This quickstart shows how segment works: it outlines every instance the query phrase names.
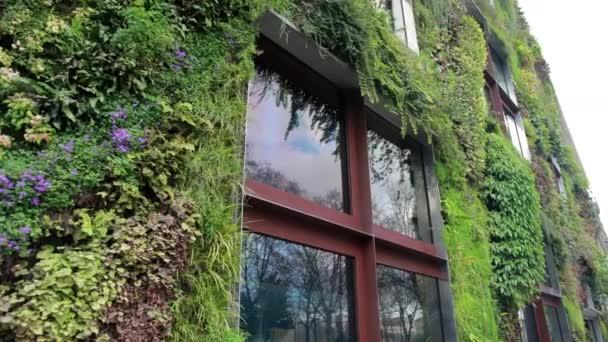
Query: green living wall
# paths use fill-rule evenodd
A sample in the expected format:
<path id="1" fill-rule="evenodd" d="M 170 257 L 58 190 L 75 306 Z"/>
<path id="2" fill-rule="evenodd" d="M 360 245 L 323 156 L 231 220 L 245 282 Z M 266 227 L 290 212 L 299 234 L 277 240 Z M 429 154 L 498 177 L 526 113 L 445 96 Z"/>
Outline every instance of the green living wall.
<path id="1" fill-rule="evenodd" d="M 91 0 L 87 1 L 9 0 L 0 4 L 0 340 L 117 340 L 238 341 L 244 338 L 235 328 L 238 314 L 233 296 L 238 281 L 240 230 L 238 217 L 241 194 L 246 87 L 253 74 L 256 49 L 256 18 L 270 8 L 293 21 L 301 30 L 356 69 L 363 94 L 376 101 L 380 96 L 391 99 L 405 129 L 424 130 L 435 144 L 441 192 L 459 338 L 464 341 L 515 341 L 518 331 L 517 310 L 538 296 L 537 285 L 545 279 L 541 212 L 552 218 L 550 242 L 557 261 L 564 299 L 575 339 L 584 340 L 578 278 L 587 277 L 598 302 L 608 294 L 605 255 L 595 242 L 600 226 L 587 191 L 588 186 L 570 148 L 560 141 L 559 110 L 542 56 L 514 0 L 499 0 L 495 7 L 479 2 L 492 28 L 506 47 L 520 102 L 526 113 L 526 131 L 534 151 L 532 164 L 521 159 L 502 135 L 496 122 L 489 118 L 483 93 L 486 50 L 483 31 L 457 1 L 419 0 L 415 7 L 421 54 L 416 56 L 393 35 L 388 18 L 367 0 L 231 0 L 221 1 Z M 567 183 L 568 197 L 558 195 L 547 157 L 557 157 Z"/>

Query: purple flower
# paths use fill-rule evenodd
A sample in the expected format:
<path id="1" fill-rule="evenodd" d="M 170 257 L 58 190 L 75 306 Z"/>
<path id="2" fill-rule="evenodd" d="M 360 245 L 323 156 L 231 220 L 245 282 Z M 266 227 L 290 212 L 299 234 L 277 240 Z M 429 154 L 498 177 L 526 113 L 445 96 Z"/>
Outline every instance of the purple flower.
<path id="1" fill-rule="evenodd" d="M 128 146 L 124 145 L 118 145 L 117 148 L 118 151 L 124 153 L 128 153 L 130 149 L 129 148 Z"/>
<path id="2" fill-rule="evenodd" d="M 78 171 L 75 167 L 74 169 L 70 170 L 70 174 L 74 176 L 78 175 Z"/>
<path id="3" fill-rule="evenodd" d="M 36 179 L 36 183 L 34 186 L 34 190 L 39 193 L 43 193 L 47 191 L 53 185 L 45 179 L 43 175 L 38 175 L 34 178 Z"/>
<path id="4" fill-rule="evenodd" d="M 25 198 L 27 194 L 26 193 L 26 192 L 21 191 L 20 193 L 19 191 L 18 198 L 21 199 Z"/>
<path id="5" fill-rule="evenodd" d="M 48 152 L 39 151 L 38 154 L 37 152 L 38 157 L 44 158 L 48 157 Z"/>
<path id="6" fill-rule="evenodd" d="M 137 140 L 142 148 L 145 147 L 145 146 L 148 141 L 148 139 L 144 137 L 139 137 Z"/>
<path id="7" fill-rule="evenodd" d="M 187 54 L 186 53 L 185 51 L 181 50 L 176 50 L 175 52 L 175 56 L 180 59 L 181 59 L 185 58 Z"/>
<path id="8" fill-rule="evenodd" d="M 16 187 L 21 188 L 26 186 L 26 182 L 24 181 L 19 181 L 16 183 Z"/>
<path id="9" fill-rule="evenodd" d="M 174 71 L 178 71 L 181 70 L 182 66 L 178 64 L 172 64 L 171 67 Z"/>
<path id="10" fill-rule="evenodd" d="M 6 243 L 7 239 L 5 234 L 1 234 L 0 237 L 0 245 L 2 245 Z"/>
<path id="11" fill-rule="evenodd" d="M 32 197 L 31 203 L 36 206 L 40 204 L 40 198 L 38 197 L 34 197 L 33 199 Z"/>
<path id="12" fill-rule="evenodd" d="M 127 118 L 127 116 L 124 108 L 117 106 L 116 109 L 116 111 L 112 112 L 109 113 L 110 117 L 111 117 L 113 122 L 115 121 L 113 120 L 123 120 Z"/>
<path id="13" fill-rule="evenodd" d="M 5 188 L 11 189 L 14 187 L 14 183 L 3 173 L 0 173 L 0 186 L 4 187 Z"/>
<path id="14" fill-rule="evenodd" d="M 74 140 L 72 139 L 65 144 L 62 144 L 60 145 L 63 150 L 69 153 L 73 152 L 74 146 Z"/>
<path id="15" fill-rule="evenodd" d="M 116 144 L 128 143 L 130 139 L 130 135 L 128 131 L 126 129 L 122 128 L 118 128 L 112 131 L 112 139 Z"/>
<path id="16" fill-rule="evenodd" d="M 6 207 L 10 208 L 14 206 L 14 202 L 13 202 L 9 200 L 4 200 L 3 202 Z"/>
<path id="17" fill-rule="evenodd" d="M 15 243 L 14 241 L 10 240 L 8 243 L 8 248 L 15 250 L 13 251 L 18 251 L 20 250 L 20 246 Z"/>
<path id="18" fill-rule="evenodd" d="M 31 232 L 31 228 L 27 226 L 22 226 L 24 227 L 20 227 L 19 230 L 22 234 L 27 235 L 29 235 Z"/>

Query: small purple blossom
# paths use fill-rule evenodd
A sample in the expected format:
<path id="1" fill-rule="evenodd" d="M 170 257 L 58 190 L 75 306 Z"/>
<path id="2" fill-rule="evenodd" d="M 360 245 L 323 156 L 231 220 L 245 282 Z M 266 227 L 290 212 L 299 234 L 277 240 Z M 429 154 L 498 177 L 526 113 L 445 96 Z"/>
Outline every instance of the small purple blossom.
<path id="1" fill-rule="evenodd" d="M 74 140 L 72 139 L 67 142 L 68 143 L 62 144 L 60 145 L 63 150 L 69 153 L 73 152 L 74 148 Z"/>
<path id="2" fill-rule="evenodd" d="M 144 137 L 139 137 L 137 140 L 142 148 L 144 148 L 146 145 L 148 141 L 148 139 Z"/>
<path id="3" fill-rule="evenodd" d="M 181 50 L 176 50 L 175 52 L 175 56 L 180 59 L 181 59 L 185 58 L 187 54 L 186 53 L 185 51 Z"/>
<path id="4" fill-rule="evenodd" d="M 22 234 L 27 235 L 29 235 L 31 232 L 31 228 L 27 226 L 22 226 L 24 227 L 20 227 L 19 230 Z"/>
<path id="5" fill-rule="evenodd" d="M 78 170 L 75 168 L 70 170 L 70 174 L 74 176 L 78 175 Z"/>
<path id="6" fill-rule="evenodd" d="M 10 189 L 14 188 L 14 184 L 3 172 L 1 173 L 0 174 L 0 186 L 5 188 Z"/>
<path id="7" fill-rule="evenodd" d="M 0 245 L 2 245 L 6 243 L 7 239 L 5 234 L 0 234 Z"/>
<path id="8" fill-rule="evenodd" d="M 112 140 L 117 144 L 121 144 L 128 143 L 130 140 L 130 135 L 126 128 L 118 128 L 112 131 Z"/>
<path id="9" fill-rule="evenodd" d="M 22 191 L 20 193 L 19 191 L 18 197 L 20 200 L 26 197 L 27 193 L 26 195 L 26 192 Z"/>
<path id="10" fill-rule="evenodd" d="M 127 117 L 125 109 L 119 106 L 117 106 L 116 109 L 116 111 L 112 112 L 109 113 L 110 117 L 111 117 L 113 122 L 116 120 L 125 120 Z"/>
<path id="11" fill-rule="evenodd" d="M 14 206 L 14 202 L 9 200 L 4 200 L 3 202 L 6 207 L 8 208 L 12 208 Z"/>
<path id="12" fill-rule="evenodd" d="M 130 150 L 128 146 L 124 145 L 119 145 L 116 147 L 118 151 L 124 153 L 128 153 Z"/>
<path id="13" fill-rule="evenodd" d="M 21 247 L 16 243 L 14 241 L 10 240 L 8 243 L 8 248 L 13 249 L 15 251 L 19 251 Z"/>
<path id="14" fill-rule="evenodd" d="M 171 67 L 174 71 L 178 71 L 182 69 L 182 66 L 178 64 L 171 64 Z"/>
<path id="15" fill-rule="evenodd" d="M 36 206 L 40 204 L 40 198 L 38 197 L 33 197 L 31 201 L 32 205 L 35 205 Z"/>
<path id="16" fill-rule="evenodd" d="M 23 181 L 19 181 L 16 183 L 16 187 L 18 188 L 21 188 L 26 186 L 26 182 L 22 180 Z"/>
<path id="17" fill-rule="evenodd" d="M 129 148 L 130 140 L 131 137 L 127 129 L 123 128 L 117 128 L 112 131 L 112 140 L 117 150 L 124 153 L 129 152 Z"/>
<path id="18" fill-rule="evenodd" d="M 43 193 L 47 191 L 52 185 L 50 182 L 45 179 L 43 175 L 37 175 L 35 178 L 36 182 L 34 186 L 34 190 L 39 193 Z"/>

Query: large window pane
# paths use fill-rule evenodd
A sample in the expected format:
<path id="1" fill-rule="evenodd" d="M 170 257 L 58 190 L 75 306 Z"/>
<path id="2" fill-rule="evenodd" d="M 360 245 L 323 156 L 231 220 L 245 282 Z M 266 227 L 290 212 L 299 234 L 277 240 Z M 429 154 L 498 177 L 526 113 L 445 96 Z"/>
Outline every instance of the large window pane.
<path id="1" fill-rule="evenodd" d="M 341 141 L 341 126 L 336 109 L 287 81 L 274 72 L 261 71 L 252 82 L 249 91 L 246 147 L 247 151 L 247 177 L 308 199 L 323 205 L 340 211 L 347 210 L 345 205 L 343 145 Z"/>
<path id="2" fill-rule="evenodd" d="M 437 285 L 437 279 L 423 276 L 378 264 L 377 272 L 378 276 L 378 290 L 379 294 L 382 341 L 389 342 L 400 342 L 405 341 L 409 342 L 428 341 L 441 336 L 442 327 L 439 313 Z"/>
<path id="3" fill-rule="evenodd" d="M 412 158 L 411 151 L 407 149 L 402 149 L 372 131 L 368 131 L 368 149 L 371 184 L 373 219 L 374 223 L 396 231 L 417 239 L 416 198 L 411 165 Z"/>
<path id="4" fill-rule="evenodd" d="M 506 113 L 505 118 L 509 135 L 511 139 L 513 145 L 521 156 L 523 156 L 522 146 L 521 145 L 516 122 L 514 117 L 510 114 Z"/>
<path id="5" fill-rule="evenodd" d="M 242 322 L 241 327 L 248 335 L 247 341 L 264 342 L 288 342 L 292 341 L 327 342 L 355 341 L 355 329 L 353 275 L 354 262 L 351 258 L 256 234 L 247 235 L 243 248 L 242 284 L 240 293 Z"/>
<path id="6" fill-rule="evenodd" d="M 560 324 L 557 309 L 554 307 L 545 305 L 544 310 L 545 318 L 549 332 L 550 337 L 552 342 L 562 342 L 563 340 L 561 333 Z"/>

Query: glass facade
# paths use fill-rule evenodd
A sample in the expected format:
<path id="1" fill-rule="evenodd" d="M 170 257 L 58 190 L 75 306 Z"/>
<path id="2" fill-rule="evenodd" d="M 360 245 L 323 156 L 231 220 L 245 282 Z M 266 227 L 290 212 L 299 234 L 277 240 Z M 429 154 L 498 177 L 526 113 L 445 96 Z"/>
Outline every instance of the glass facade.
<path id="1" fill-rule="evenodd" d="M 248 335 L 247 341 L 281 342 L 302 341 L 335 342 L 355 341 L 355 328 L 353 274 L 353 262 L 352 258 L 257 234 L 251 234 L 244 240 L 243 248 L 242 281 L 240 294 L 241 312 L 241 328 Z"/>
<path id="2" fill-rule="evenodd" d="M 377 269 L 382 341 L 387 342 L 409 341 L 414 342 L 431 340 L 431 329 L 442 330 L 438 312 L 437 293 L 437 283 L 436 279 L 382 265 L 378 265 Z"/>
<path id="3" fill-rule="evenodd" d="M 563 338 L 561 332 L 560 323 L 557 308 L 550 306 L 545 305 L 544 308 L 545 319 L 551 340 L 553 342 L 562 342 Z"/>
<path id="4" fill-rule="evenodd" d="M 370 174 L 372 210 L 374 223 L 388 229 L 393 230 L 414 238 L 418 238 L 416 211 L 416 196 L 412 166 L 412 154 L 410 150 L 401 148 L 372 131 L 368 131 L 367 139 L 368 143 L 369 169 Z"/>
<path id="5" fill-rule="evenodd" d="M 309 94 L 303 89 L 292 85 L 275 73 L 269 71 L 260 72 L 251 83 L 249 92 L 246 149 L 247 176 L 251 179 L 267 184 L 279 189 L 302 197 L 338 211 L 347 211 L 343 183 L 345 179 L 341 138 L 342 124 L 338 116 L 338 110 L 320 99 Z"/>

